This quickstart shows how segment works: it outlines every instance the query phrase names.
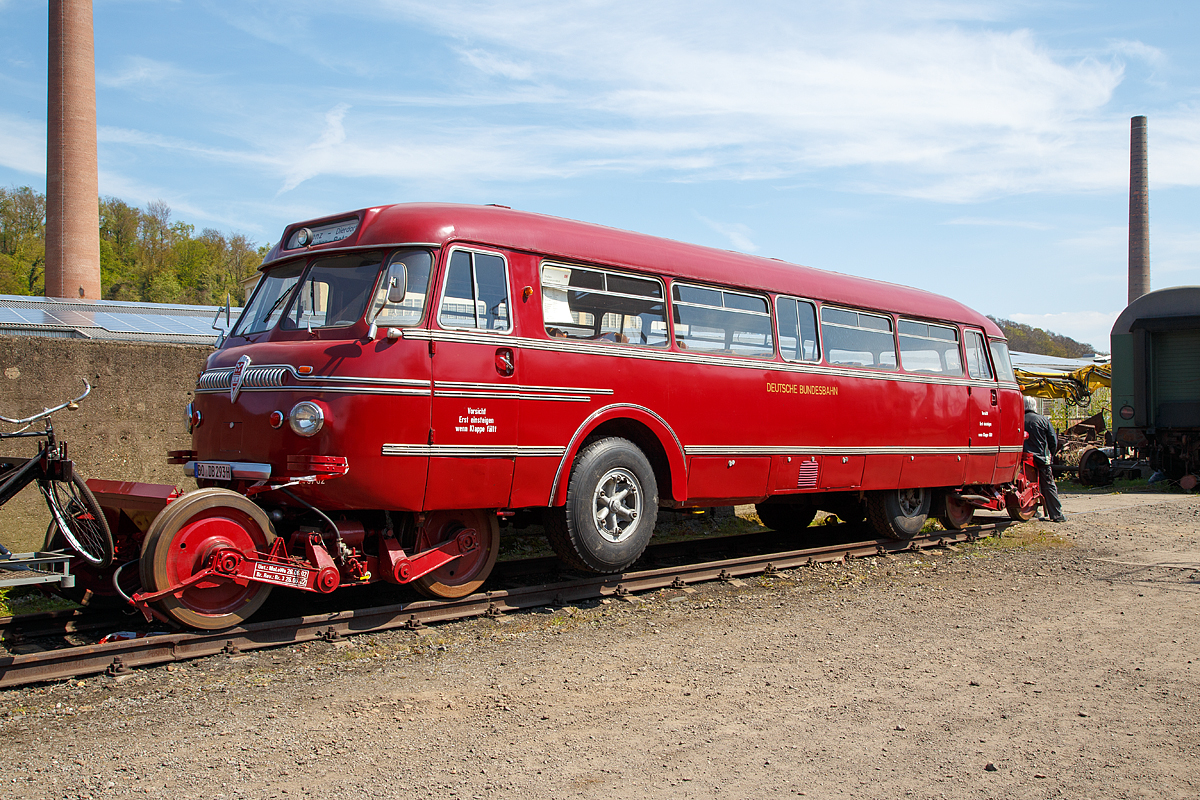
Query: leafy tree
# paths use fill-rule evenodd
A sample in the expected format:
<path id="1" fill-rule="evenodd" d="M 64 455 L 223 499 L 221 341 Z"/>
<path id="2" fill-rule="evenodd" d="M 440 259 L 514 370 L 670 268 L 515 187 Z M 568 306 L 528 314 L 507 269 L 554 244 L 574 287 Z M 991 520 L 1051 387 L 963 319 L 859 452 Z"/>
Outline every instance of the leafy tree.
<path id="1" fill-rule="evenodd" d="M 1009 348 L 1015 351 L 1066 358 L 1080 358 L 1094 354 L 1098 351 L 1090 344 L 1082 343 L 1065 336 L 1009 320 L 988 317 L 1001 328 L 1008 340 Z"/>
<path id="2" fill-rule="evenodd" d="M 241 283 L 253 274 L 270 246 L 259 246 L 242 234 L 227 235 L 214 229 L 205 229 L 197 235 L 193 224 L 172 220 L 172 209 L 163 201 L 153 201 L 141 210 L 115 197 L 100 198 L 100 265 L 103 298 L 118 300 L 210 305 L 223 304 L 228 295 L 236 305 L 246 301 Z M 0 294 L 37 295 L 44 294 L 45 240 L 45 196 L 29 187 L 0 189 Z"/>

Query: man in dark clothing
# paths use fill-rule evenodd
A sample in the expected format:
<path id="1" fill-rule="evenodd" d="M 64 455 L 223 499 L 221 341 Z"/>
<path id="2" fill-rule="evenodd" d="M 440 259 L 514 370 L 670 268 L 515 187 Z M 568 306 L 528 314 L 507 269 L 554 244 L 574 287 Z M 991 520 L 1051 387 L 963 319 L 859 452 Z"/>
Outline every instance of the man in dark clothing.
<path id="1" fill-rule="evenodd" d="M 1035 399 L 1031 397 L 1024 397 L 1025 409 L 1024 424 L 1027 437 L 1024 444 L 1024 451 L 1032 454 L 1038 466 L 1040 485 L 1046 514 L 1052 522 L 1062 522 L 1066 521 L 1058 495 L 1057 488 L 1050 464 L 1057 449 L 1057 435 L 1048 418 L 1038 413 Z"/>

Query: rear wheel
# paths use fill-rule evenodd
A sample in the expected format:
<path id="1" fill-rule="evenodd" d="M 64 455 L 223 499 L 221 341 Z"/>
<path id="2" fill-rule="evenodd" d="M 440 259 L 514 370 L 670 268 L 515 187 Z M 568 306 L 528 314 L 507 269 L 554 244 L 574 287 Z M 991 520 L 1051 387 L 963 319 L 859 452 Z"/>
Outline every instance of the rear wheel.
<path id="1" fill-rule="evenodd" d="M 787 533 L 799 533 L 809 526 L 815 517 L 817 510 L 815 506 L 804 504 L 776 503 L 764 503 L 755 505 L 757 514 L 765 526 L 777 531 Z"/>
<path id="2" fill-rule="evenodd" d="M 943 508 L 938 519 L 943 528 L 949 531 L 957 531 L 967 527 L 971 524 L 974 513 L 974 507 L 963 500 L 955 493 L 947 492 L 943 497 Z"/>
<path id="3" fill-rule="evenodd" d="M 246 556 L 259 557 L 268 552 L 275 538 L 274 529 L 265 512 L 245 497 L 227 489 L 205 488 L 188 493 L 168 505 L 154 520 L 144 539 L 140 564 L 142 584 L 146 592 L 156 592 L 176 587 L 206 566 L 214 550 L 231 548 Z M 226 577 L 211 577 L 189 586 L 179 597 L 167 595 L 154 603 L 169 618 L 187 626 L 207 630 L 216 630 L 241 624 L 262 606 L 271 590 L 271 585 L 252 582 L 243 587 Z"/>
<path id="4" fill-rule="evenodd" d="M 925 524 L 931 504 L 931 491 L 923 488 L 902 489 L 873 492 L 868 495 L 867 500 L 868 517 L 872 525 L 882 537 L 894 539 L 907 539 L 917 535 Z"/>
<path id="5" fill-rule="evenodd" d="M 41 481 L 40 486 L 52 514 L 53 519 L 64 539 L 80 556 L 92 566 L 99 569 L 106 567 L 111 563 L 114 551 L 111 532 L 103 513 L 91 491 L 77 474 L 73 473 L 70 481 L 50 480 Z"/>
<path id="6" fill-rule="evenodd" d="M 549 509 L 545 520 L 548 539 L 558 556 L 570 566 L 589 572 L 610 573 L 626 569 L 640 557 L 652 536 L 657 517 L 658 499 L 656 478 L 649 462 L 639 448 L 624 438 L 610 437 L 588 444 L 577 458 L 571 473 L 566 504 L 563 509 Z"/>
<path id="7" fill-rule="evenodd" d="M 499 548 L 499 525 L 495 514 L 484 510 L 440 511 L 430 513 L 421 531 L 419 550 L 437 545 L 455 538 L 465 529 L 476 530 L 476 547 L 448 564 L 413 581 L 413 587 L 428 598 L 453 599 L 465 597 L 477 591 L 489 575 L 496 561 Z"/>

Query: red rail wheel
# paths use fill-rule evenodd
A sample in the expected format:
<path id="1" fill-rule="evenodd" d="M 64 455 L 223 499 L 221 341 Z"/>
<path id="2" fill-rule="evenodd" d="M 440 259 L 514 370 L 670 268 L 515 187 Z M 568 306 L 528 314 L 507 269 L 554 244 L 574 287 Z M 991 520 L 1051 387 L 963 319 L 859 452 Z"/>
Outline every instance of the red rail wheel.
<path id="1" fill-rule="evenodd" d="M 947 492 L 944 496 L 944 504 L 942 512 L 937 519 L 945 530 L 952 531 L 962 530 L 972 523 L 975 507 L 959 498 L 957 494 Z"/>
<path id="2" fill-rule="evenodd" d="M 474 529 L 477 535 L 477 546 L 457 559 L 414 581 L 412 585 L 424 596 L 440 599 L 453 599 L 465 597 L 476 592 L 490 574 L 495 564 L 499 549 L 499 525 L 495 514 L 486 510 L 431 511 L 420 533 L 418 550 L 434 546 L 453 539 L 464 529 Z"/>
<path id="3" fill-rule="evenodd" d="M 264 511 L 242 495 L 222 488 L 204 488 L 186 494 L 168 505 L 153 521 L 143 543 L 140 565 L 142 584 L 146 592 L 157 592 L 176 586 L 206 567 L 210 556 L 216 549 L 232 548 L 250 557 L 268 552 L 275 537 L 273 526 Z M 211 578 L 191 585 L 178 597 L 166 596 L 155 603 L 165 615 L 186 626 L 206 630 L 217 630 L 241 624 L 263 604 L 272 589 L 269 585 L 254 583 L 242 587 L 228 578 Z"/>
<path id="4" fill-rule="evenodd" d="M 1031 500 L 1023 504 L 1020 498 L 1017 494 L 1009 492 L 1005 496 L 1005 507 L 1010 518 L 1015 521 L 1027 521 L 1033 517 L 1040 501 L 1040 497 L 1034 495 Z"/>

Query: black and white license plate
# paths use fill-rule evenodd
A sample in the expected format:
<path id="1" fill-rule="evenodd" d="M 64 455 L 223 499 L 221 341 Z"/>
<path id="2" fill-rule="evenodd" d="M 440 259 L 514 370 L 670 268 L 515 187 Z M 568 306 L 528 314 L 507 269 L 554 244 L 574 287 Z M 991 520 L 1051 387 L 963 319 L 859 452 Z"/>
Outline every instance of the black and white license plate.
<path id="1" fill-rule="evenodd" d="M 202 462 L 195 463 L 195 478 L 199 479 L 218 480 L 223 480 L 227 481 L 232 480 L 232 469 L 230 464 L 226 463 Z"/>

